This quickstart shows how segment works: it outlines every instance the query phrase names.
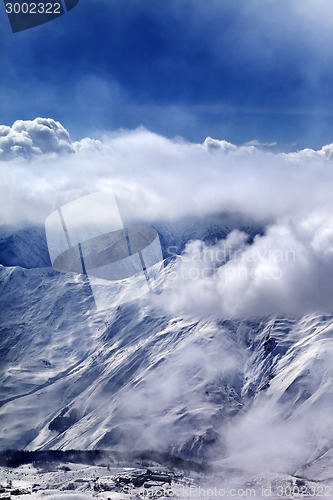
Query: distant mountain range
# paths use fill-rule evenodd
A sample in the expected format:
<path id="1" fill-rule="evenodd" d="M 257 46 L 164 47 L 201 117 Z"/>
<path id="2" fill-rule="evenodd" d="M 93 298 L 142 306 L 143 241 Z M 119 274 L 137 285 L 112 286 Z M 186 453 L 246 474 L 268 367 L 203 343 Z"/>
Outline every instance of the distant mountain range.
<path id="1" fill-rule="evenodd" d="M 81 275 L 59 273 L 51 268 L 43 228 L 30 228 L 3 232 L 0 238 L 1 322 L 0 354 L 1 364 L 0 415 L 2 432 L 1 449 L 45 450 L 49 449 L 70 450 L 111 449 L 121 451 L 152 449 L 199 462 L 212 462 L 221 466 L 304 475 L 310 479 L 326 480 L 333 477 L 333 429 L 332 425 L 333 395 L 333 317 L 314 314 L 301 318 L 262 317 L 255 320 L 201 319 L 162 316 L 149 296 L 116 308 L 112 304 L 105 310 L 95 311 L 86 281 Z M 225 237 L 240 221 L 218 217 L 208 225 L 201 221 L 157 225 L 166 258 L 171 245 L 180 253 L 189 239 L 199 238 L 209 242 Z M 253 235 L 261 230 L 251 227 Z"/>

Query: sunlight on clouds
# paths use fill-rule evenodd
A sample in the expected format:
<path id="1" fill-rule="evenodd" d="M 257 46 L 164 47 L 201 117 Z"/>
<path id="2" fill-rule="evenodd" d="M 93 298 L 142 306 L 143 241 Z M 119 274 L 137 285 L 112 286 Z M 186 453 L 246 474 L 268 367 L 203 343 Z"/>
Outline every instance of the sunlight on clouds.
<path id="1" fill-rule="evenodd" d="M 256 235 L 253 242 L 249 243 L 249 236 L 238 231 L 231 232 L 226 239 L 210 246 L 200 241 L 191 242 L 186 246 L 184 254 L 174 265 L 164 283 L 164 292 L 155 299 L 155 304 L 172 315 L 187 314 L 192 317 L 222 317 L 245 318 L 263 317 L 273 314 L 295 317 L 315 311 L 328 314 L 333 313 L 333 211 L 329 214 L 321 213 L 291 220 L 282 220 L 267 227 L 265 235 Z"/>
<path id="2" fill-rule="evenodd" d="M 85 194 L 109 187 L 118 190 L 125 203 L 129 199 L 138 217 L 145 219 L 175 219 L 182 216 L 232 212 L 244 214 L 260 222 L 266 222 L 288 214 L 306 212 L 314 207 L 330 206 L 333 169 L 330 161 L 332 146 L 327 146 L 319 151 L 307 150 L 287 155 L 259 151 L 253 146 L 238 147 L 227 142 L 209 138 L 202 144 L 189 143 L 181 140 L 171 140 L 142 129 L 106 134 L 99 140 L 85 138 L 80 141 L 72 142 L 68 133 L 61 124 L 50 119 L 39 118 L 33 121 L 15 122 L 12 128 L 3 127 L 0 144 L 3 159 L 12 159 L 1 163 L 1 168 L 6 171 L 1 188 L 4 205 L 2 224 L 31 223 L 43 223 L 49 212 L 61 203 L 65 203 Z"/>
<path id="3" fill-rule="evenodd" d="M 11 160 L 2 162 L 2 168 L 6 170 L 1 188 L 4 207 L 2 214 L 2 224 L 44 223 L 46 217 L 58 206 L 91 192 L 113 189 L 121 206 L 138 219 L 146 222 L 173 221 L 183 217 L 207 217 L 219 214 L 238 214 L 240 218 L 261 226 L 264 232 L 251 240 L 251 233 L 236 231 L 230 233 L 226 240 L 209 247 L 200 242 L 189 243 L 182 258 L 174 263 L 172 279 L 166 279 L 161 300 L 173 314 L 185 312 L 203 315 L 219 314 L 236 317 L 278 314 L 301 315 L 310 311 L 332 312 L 333 270 L 333 238 L 332 187 L 333 183 L 332 144 L 319 151 L 306 150 L 290 154 L 276 154 L 258 151 L 253 145 L 238 147 L 227 142 L 207 138 L 203 145 L 177 140 L 170 140 L 142 129 L 106 134 L 98 141 L 86 138 L 74 143 L 61 124 L 49 119 L 37 119 L 29 122 L 15 122 L 12 128 L 2 127 L 2 154 Z"/>

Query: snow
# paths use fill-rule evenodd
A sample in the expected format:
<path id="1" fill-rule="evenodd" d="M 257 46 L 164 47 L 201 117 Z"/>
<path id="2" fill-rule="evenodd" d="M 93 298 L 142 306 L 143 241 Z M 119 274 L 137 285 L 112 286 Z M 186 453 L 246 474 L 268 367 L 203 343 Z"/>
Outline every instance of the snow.
<path id="1" fill-rule="evenodd" d="M 175 469 L 171 471 L 162 467 L 156 467 L 151 471 L 134 464 L 129 468 L 119 464 L 98 467 L 80 465 L 73 463 L 63 463 L 53 466 L 53 470 L 48 472 L 42 466 L 37 469 L 19 467 L 15 469 L 0 468 L 0 481 L 4 486 L 6 492 L 0 493 L 0 498 L 6 498 L 11 492 L 19 490 L 20 498 L 42 499 L 85 498 L 111 498 L 117 500 L 123 500 L 134 497 L 138 499 L 179 498 L 231 497 L 236 498 L 252 497 L 259 498 L 290 498 L 290 496 L 298 498 L 319 498 L 324 497 L 331 498 L 332 488 L 332 483 L 322 484 L 288 475 L 274 474 L 241 475 L 239 471 L 219 472 L 214 472 L 207 474 L 187 472 Z M 131 482 L 134 478 L 149 474 L 169 476 L 170 483 L 147 481 L 144 486 L 136 486 Z"/>
<path id="2" fill-rule="evenodd" d="M 272 317 L 255 320 L 198 319 L 160 315 L 149 295 L 118 307 L 110 303 L 108 308 L 97 311 L 84 278 L 80 275 L 59 273 L 45 266 L 43 261 L 40 267 L 30 268 L 0 266 L 1 291 L 0 302 L 2 321 L 0 342 L 1 356 L 0 391 L 1 449 L 52 450 L 84 450 L 103 449 L 129 453 L 138 450 L 158 451 L 201 463 L 209 462 L 221 470 L 239 470 L 238 475 L 251 481 L 256 477 L 272 482 L 281 476 L 288 482 L 298 477 L 329 484 L 333 476 L 333 428 L 331 424 L 333 405 L 333 317 L 313 314 L 297 319 Z M 48 484 L 47 490 L 29 494 L 29 498 L 92 498 L 92 494 L 107 499 L 103 492 L 81 491 L 59 492 L 58 484 L 93 476 L 99 472 L 95 467 L 70 464 L 71 471 L 40 472 L 37 466 L 21 466 L 13 471 L 2 468 L 0 484 L 12 475 L 14 487 L 29 489 L 33 483 Z M 105 476 L 124 473 L 124 467 L 102 470 Z M 28 259 L 31 245 L 23 244 L 20 255 Z M 181 248 L 184 243 L 176 230 L 171 239 Z M 112 491 L 112 498 L 122 497 L 118 491 Z M 129 463 L 130 471 L 138 465 Z M 24 234 L 34 238 L 35 232 Z M 43 245 L 36 236 L 35 243 Z"/>

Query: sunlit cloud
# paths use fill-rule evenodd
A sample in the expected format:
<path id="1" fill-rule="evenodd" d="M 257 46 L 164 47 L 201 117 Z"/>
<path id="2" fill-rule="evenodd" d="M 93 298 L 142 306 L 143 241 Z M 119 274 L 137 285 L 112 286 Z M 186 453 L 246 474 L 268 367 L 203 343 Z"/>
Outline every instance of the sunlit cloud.
<path id="1" fill-rule="evenodd" d="M 230 232 L 228 238 L 210 246 L 199 241 L 188 243 L 182 258 L 173 263 L 172 279 L 167 276 L 161 300 L 172 314 L 193 313 L 205 316 L 213 314 L 235 317 L 244 317 L 277 314 L 300 315 L 314 311 L 332 313 L 333 269 L 333 223 L 331 187 L 333 183 L 332 144 L 317 151 L 309 149 L 289 154 L 259 151 L 254 145 L 237 146 L 223 140 L 208 138 L 201 145 L 180 140 L 171 140 L 142 129 L 105 134 L 98 140 L 87 138 L 74 142 L 61 124 L 53 120 L 38 119 L 28 122 L 16 122 L 12 128 L 3 128 L 2 147 L 4 157 L 11 160 L 1 162 L 6 171 L 1 188 L 3 204 L 2 224 L 43 224 L 49 213 L 60 205 L 96 191 L 114 191 L 125 215 L 148 223 L 175 222 L 180 219 L 197 217 L 209 219 L 218 214 L 235 214 L 249 226 L 248 230 Z M 253 228 L 259 225 L 262 229 L 261 234 L 253 235 Z"/>

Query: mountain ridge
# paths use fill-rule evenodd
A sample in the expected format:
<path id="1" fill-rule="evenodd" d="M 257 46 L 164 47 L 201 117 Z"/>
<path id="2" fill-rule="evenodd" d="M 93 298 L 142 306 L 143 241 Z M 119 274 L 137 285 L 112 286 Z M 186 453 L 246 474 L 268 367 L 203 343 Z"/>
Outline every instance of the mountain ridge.
<path id="1" fill-rule="evenodd" d="M 299 318 L 270 317 L 253 319 L 171 317 L 156 310 L 149 296 L 119 307 L 96 311 L 84 278 L 80 275 L 60 273 L 46 267 L 28 269 L 1 266 L 0 270 L 2 323 L 1 334 L 1 402 L 0 415 L 4 432 L 1 450 L 12 448 L 31 450 L 114 449 L 119 452 L 147 449 L 168 453 L 187 460 L 206 461 L 229 467 L 305 474 L 312 479 L 327 478 L 333 460 L 332 449 L 333 438 L 330 416 L 333 398 L 332 385 L 333 317 L 314 314 Z"/>

